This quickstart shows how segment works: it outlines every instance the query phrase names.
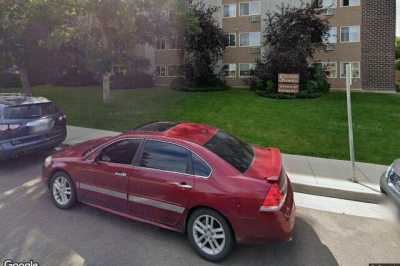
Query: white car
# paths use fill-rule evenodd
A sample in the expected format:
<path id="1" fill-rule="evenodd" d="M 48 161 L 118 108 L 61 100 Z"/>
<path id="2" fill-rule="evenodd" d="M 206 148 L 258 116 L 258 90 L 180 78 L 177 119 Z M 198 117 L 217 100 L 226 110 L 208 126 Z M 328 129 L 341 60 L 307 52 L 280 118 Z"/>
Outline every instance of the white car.
<path id="1" fill-rule="evenodd" d="M 399 207 L 400 205 L 400 159 L 394 162 L 383 175 L 382 175 L 380 184 L 381 190 L 384 194 L 387 194 Z"/>

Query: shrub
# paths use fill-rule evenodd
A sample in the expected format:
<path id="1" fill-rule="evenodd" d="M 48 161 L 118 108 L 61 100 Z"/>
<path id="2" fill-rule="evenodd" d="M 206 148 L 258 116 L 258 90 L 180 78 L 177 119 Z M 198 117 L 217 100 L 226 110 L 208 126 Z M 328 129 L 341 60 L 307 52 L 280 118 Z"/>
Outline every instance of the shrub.
<path id="1" fill-rule="evenodd" d="M 184 64 L 182 70 L 185 80 L 183 87 L 191 87 L 204 88 L 206 87 L 210 89 L 214 87 L 217 88 L 221 87 L 220 75 L 214 71 L 219 59 L 222 57 L 225 46 L 225 38 L 224 33 L 214 15 L 218 12 L 218 8 L 210 6 L 200 1 L 180 1 L 177 24 L 176 26 L 178 31 L 183 33 Z"/>
<path id="2" fill-rule="evenodd" d="M 52 81 L 52 84 L 57 86 L 76 87 L 88 86 L 95 85 L 99 85 L 100 83 L 95 77 L 95 76 L 92 72 L 85 70 L 79 70 L 75 68 L 69 68 L 63 73 Z"/>
<path id="3" fill-rule="evenodd" d="M 396 60 L 396 70 L 400 70 L 400 60 Z"/>
<path id="4" fill-rule="evenodd" d="M 170 88 L 182 91 L 195 92 L 199 92 L 218 91 L 227 90 L 231 88 L 222 80 L 217 80 L 210 86 L 200 86 L 195 84 L 188 81 L 184 78 L 176 78 L 171 82 L 170 87 Z"/>
<path id="5" fill-rule="evenodd" d="M 260 94 L 277 98 L 313 97 L 329 91 L 329 86 L 324 72 L 321 67 L 310 67 L 309 63 L 316 51 L 325 47 L 324 40 L 328 33 L 329 27 L 328 21 L 321 16 L 321 10 L 315 8 L 315 3 L 311 4 L 304 4 L 298 8 L 282 5 L 279 11 L 271 13 L 267 13 L 265 27 L 264 31 L 266 39 L 264 46 L 268 46 L 267 51 L 258 63 L 254 73 L 256 80 L 252 82 L 252 85 L 261 90 Z M 300 93 L 297 95 L 286 95 L 278 96 L 277 85 L 279 73 L 298 73 L 300 76 Z"/>
<path id="6" fill-rule="evenodd" d="M 118 89 L 130 89 L 145 88 L 149 88 L 154 87 L 154 79 L 152 75 L 142 72 L 129 72 L 125 75 L 120 75 L 122 74 L 114 75 L 112 76 L 111 81 L 111 89 L 115 90 Z"/>

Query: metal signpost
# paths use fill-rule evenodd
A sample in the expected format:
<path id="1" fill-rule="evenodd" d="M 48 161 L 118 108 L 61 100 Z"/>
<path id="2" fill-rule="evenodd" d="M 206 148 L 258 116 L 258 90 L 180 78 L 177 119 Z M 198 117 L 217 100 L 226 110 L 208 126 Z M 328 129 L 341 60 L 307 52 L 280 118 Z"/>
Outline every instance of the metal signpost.
<path id="1" fill-rule="evenodd" d="M 352 67 L 351 63 L 350 63 L 346 65 L 346 82 L 347 102 L 348 122 L 349 140 L 350 158 L 352 165 L 352 174 L 353 172 L 352 181 L 357 183 L 356 174 L 355 151 L 354 146 L 353 122 L 352 121 L 352 107 L 351 96 L 352 74 Z"/>

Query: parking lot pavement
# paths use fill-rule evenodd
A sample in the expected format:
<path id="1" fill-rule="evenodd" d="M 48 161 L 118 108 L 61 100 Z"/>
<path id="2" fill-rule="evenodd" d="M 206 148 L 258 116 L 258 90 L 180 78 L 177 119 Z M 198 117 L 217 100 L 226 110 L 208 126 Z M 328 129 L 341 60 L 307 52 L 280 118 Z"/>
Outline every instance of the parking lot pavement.
<path id="1" fill-rule="evenodd" d="M 40 182 L 40 170 L 42 161 L 46 154 L 42 154 L 20 158 L 16 160 L 0 163 L 0 261 L 7 259 L 21 261 L 33 259 L 43 265 L 196 265 L 212 265 L 195 255 L 184 235 L 125 219 L 81 204 L 69 211 L 58 210 L 51 203 L 46 189 Z M 294 238 L 291 242 L 258 246 L 238 246 L 227 260 L 221 265 L 368 265 L 368 263 L 399 263 L 400 231 L 398 224 L 387 221 L 315 210 L 303 206 L 298 209 Z"/>

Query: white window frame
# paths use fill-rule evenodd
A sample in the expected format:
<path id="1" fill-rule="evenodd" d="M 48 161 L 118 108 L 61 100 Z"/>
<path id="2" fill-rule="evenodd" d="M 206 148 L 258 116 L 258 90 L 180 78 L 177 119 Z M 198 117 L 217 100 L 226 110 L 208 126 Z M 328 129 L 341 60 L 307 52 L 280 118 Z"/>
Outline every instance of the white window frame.
<path id="1" fill-rule="evenodd" d="M 252 76 L 246 76 L 248 75 L 245 76 L 241 75 L 241 66 L 244 65 L 253 65 L 255 70 L 256 64 L 257 63 L 240 63 L 238 64 L 239 66 L 239 78 L 249 78 Z"/>
<path id="2" fill-rule="evenodd" d="M 163 38 L 162 39 L 158 39 L 156 45 L 156 50 L 162 51 L 163 50 L 167 50 L 167 40 Z M 162 43 L 164 43 L 164 48 L 162 49 L 158 47 L 159 42 Z"/>
<path id="3" fill-rule="evenodd" d="M 252 1 L 240 2 L 239 5 L 239 16 L 243 17 L 250 16 L 256 16 L 261 15 L 261 1 L 257 0 L 259 1 Z M 249 14 L 245 15 L 241 13 L 241 5 L 244 4 L 248 4 L 249 6 Z M 259 9 L 257 13 L 252 13 L 251 10 L 251 5 L 256 3 L 259 7 Z"/>
<path id="4" fill-rule="evenodd" d="M 359 25 L 350 25 L 348 26 L 341 26 L 340 29 L 340 42 L 343 43 L 359 43 L 361 39 L 361 26 Z M 358 28 L 358 39 L 355 41 L 350 40 L 350 37 L 351 35 L 349 30 L 349 41 L 343 41 L 342 36 L 342 32 L 344 28 Z"/>
<path id="5" fill-rule="evenodd" d="M 157 77 L 162 78 L 168 77 L 168 66 L 165 64 L 158 64 L 160 65 L 156 65 L 156 71 L 158 68 L 159 67 L 160 67 L 160 71 L 157 71 L 157 76 Z M 161 75 L 161 67 L 165 68 L 165 75 Z"/>
<path id="6" fill-rule="evenodd" d="M 360 79 L 361 77 L 361 65 L 359 61 L 341 61 L 340 64 L 340 78 L 342 79 L 346 79 L 345 66 L 344 64 L 358 64 L 358 69 L 359 75 L 354 77 L 352 72 L 352 78 L 355 79 Z M 353 67 L 352 70 L 353 71 L 354 71 Z"/>
<path id="7" fill-rule="evenodd" d="M 229 4 L 224 4 L 223 7 L 223 18 L 233 18 L 237 17 L 237 5 L 236 3 L 233 3 Z M 231 7 L 234 6 L 234 13 L 232 16 L 230 13 L 230 16 L 225 16 L 225 7 L 228 6 L 229 6 L 229 11 Z"/>
<path id="8" fill-rule="evenodd" d="M 239 35 L 239 45 L 237 46 L 242 47 L 260 47 L 261 45 L 262 40 L 260 39 L 262 39 L 261 32 L 240 32 Z M 259 43 L 255 45 L 252 45 L 250 41 L 251 38 L 250 37 L 251 34 L 254 34 L 255 33 L 259 34 Z M 249 34 L 248 41 L 249 39 L 249 41 L 248 45 L 242 45 L 241 43 L 242 35 L 245 34 Z"/>
<path id="9" fill-rule="evenodd" d="M 321 7 L 321 8 L 326 9 L 336 9 L 337 7 L 337 0 L 330 0 L 334 3 L 332 5 L 328 6 L 324 6 L 324 1 L 322 0 Z"/>
<path id="10" fill-rule="evenodd" d="M 349 5 L 347 6 L 346 6 L 343 4 L 344 0 L 340 0 L 340 6 L 344 8 L 349 8 L 354 7 L 361 6 L 361 0 L 357 0 L 360 2 L 358 4 L 354 5 L 350 5 L 350 2 L 352 0 L 349 0 Z"/>
<path id="11" fill-rule="evenodd" d="M 233 35 L 234 35 L 235 40 L 235 44 L 236 45 L 232 46 L 230 44 L 227 46 L 225 47 L 229 48 L 236 47 L 238 46 L 238 42 L 237 33 L 233 32 L 226 32 L 225 35 L 230 35 L 228 36 Z"/>
<path id="12" fill-rule="evenodd" d="M 179 41 L 179 36 L 177 35 L 175 35 L 173 39 L 169 39 L 165 41 L 165 47 L 167 47 L 163 50 L 181 50 L 184 48 L 178 48 L 179 44 L 178 46 L 180 39 Z M 176 48 L 171 48 L 172 45 L 170 44 L 173 44 L 174 41 Z"/>
<path id="13" fill-rule="evenodd" d="M 337 44 L 338 42 L 338 38 L 337 34 L 338 32 L 338 28 L 335 26 L 331 26 L 329 29 L 328 34 L 330 35 L 323 41 L 327 44 Z M 330 41 L 331 35 L 330 33 L 332 29 L 335 29 L 335 36 L 336 34 L 335 42 L 332 42 Z"/>
<path id="14" fill-rule="evenodd" d="M 234 71 L 235 73 L 235 75 L 229 75 L 223 77 L 231 79 L 236 79 L 237 75 L 237 71 L 238 67 L 237 64 L 233 63 L 224 63 L 223 67 L 228 66 L 228 72 L 231 73 L 229 72 Z M 234 66 L 234 70 L 229 69 L 231 68 L 229 67 Z"/>
<path id="15" fill-rule="evenodd" d="M 336 61 L 322 61 L 318 63 L 322 64 L 321 65 L 324 71 L 326 71 L 327 68 L 326 68 L 328 64 L 335 64 L 335 75 L 333 76 L 328 76 L 327 74 L 327 78 L 330 79 L 337 79 L 338 73 L 338 65 Z"/>

